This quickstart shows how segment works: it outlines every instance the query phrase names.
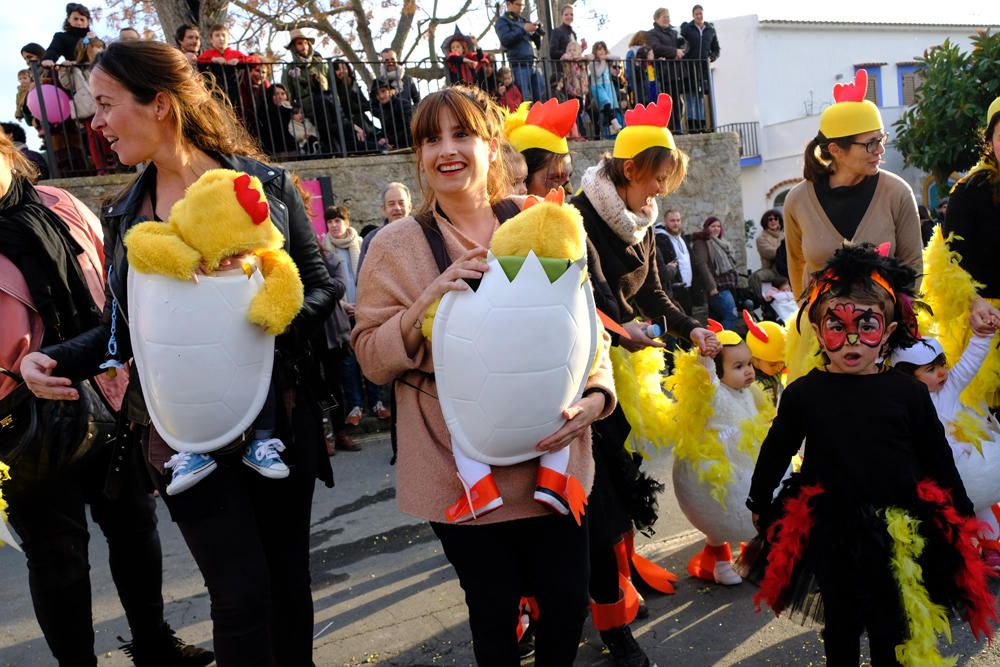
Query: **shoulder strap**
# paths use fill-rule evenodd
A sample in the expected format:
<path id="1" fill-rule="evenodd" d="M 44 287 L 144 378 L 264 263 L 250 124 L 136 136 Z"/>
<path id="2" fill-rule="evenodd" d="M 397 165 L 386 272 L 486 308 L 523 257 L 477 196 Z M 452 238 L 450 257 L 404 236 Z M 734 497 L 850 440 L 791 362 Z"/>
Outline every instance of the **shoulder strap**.
<path id="1" fill-rule="evenodd" d="M 418 214 L 415 218 L 420 225 L 423 233 L 431 250 L 438 268 L 439 273 L 443 273 L 452 263 L 445 247 L 445 243 L 433 214 L 430 210 L 423 213 Z"/>

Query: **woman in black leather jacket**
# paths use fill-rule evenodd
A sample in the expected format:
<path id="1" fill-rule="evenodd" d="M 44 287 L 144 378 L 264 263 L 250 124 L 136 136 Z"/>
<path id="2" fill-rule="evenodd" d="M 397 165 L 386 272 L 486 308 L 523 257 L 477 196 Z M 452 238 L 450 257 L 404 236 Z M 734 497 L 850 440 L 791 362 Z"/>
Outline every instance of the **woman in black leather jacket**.
<path id="1" fill-rule="evenodd" d="M 285 247 L 298 267 L 305 289 L 304 306 L 286 333 L 276 339 L 274 378 L 281 398 L 276 435 L 288 446 L 282 457 L 293 470 L 285 480 L 265 480 L 240 463 L 238 454 L 217 456 L 218 470 L 181 496 L 166 496 L 163 471 L 149 464 L 150 473 L 201 570 L 210 594 L 217 665 L 226 666 L 306 667 L 311 665 L 313 615 L 309 571 L 309 534 L 311 501 L 316 476 L 333 485 L 325 450 L 318 406 L 321 397 L 309 340 L 322 326 L 334 304 L 333 289 L 300 197 L 288 173 L 257 160 L 258 152 L 235 116 L 216 101 L 181 52 L 157 42 L 135 41 L 112 44 L 95 64 L 90 82 L 98 108 L 94 123 L 124 164 L 148 163 L 141 175 L 103 211 L 107 235 L 108 295 L 103 324 L 68 341 L 25 357 L 20 368 L 28 385 L 38 397 L 71 400 L 76 398 L 68 379 L 94 376 L 109 355 L 124 363 L 132 356 L 128 337 L 127 258 L 122 238 L 127 230 L 141 220 L 165 220 L 174 204 L 204 171 L 221 167 L 243 171 L 261 179 L 273 222 L 285 237 Z M 129 420 L 141 434 L 145 453 L 159 437 L 149 422 L 139 382 L 130 385 L 126 399 Z M 113 331 L 117 350 L 109 349 Z"/>

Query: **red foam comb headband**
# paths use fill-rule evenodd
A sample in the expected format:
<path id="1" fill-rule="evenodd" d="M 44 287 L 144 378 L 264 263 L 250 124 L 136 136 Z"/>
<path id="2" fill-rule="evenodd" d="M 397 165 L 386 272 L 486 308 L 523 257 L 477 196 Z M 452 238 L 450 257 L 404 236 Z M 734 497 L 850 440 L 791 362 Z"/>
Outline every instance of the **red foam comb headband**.
<path id="1" fill-rule="evenodd" d="M 661 93 L 656 101 L 645 106 L 641 104 L 625 112 L 625 123 L 627 127 L 631 127 L 644 125 L 658 127 L 664 127 L 668 125 L 672 109 L 672 99 L 667 93 Z"/>
<path id="2" fill-rule="evenodd" d="M 762 342 L 767 343 L 769 340 L 769 336 L 756 322 L 748 310 L 744 309 L 743 312 L 743 319 L 748 328 L 749 333 Z"/>
<path id="3" fill-rule="evenodd" d="M 856 73 L 854 81 L 846 84 L 835 84 L 833 91 L 833 95 L 836 102 L 860 102 L 864 100 L 867 91 L 868 75 L 866 69 L 859 69 Z"/>
<path id="4" fill-rule="evenodd" d="M 262 200 L 261 197 L 262 193 L 251 186 L 251 177 L 247 174 L 242 174 L 234 180 L 234 188 L 237 200 L 240 205 L 250 217 L 254 225 L 260 224 L 268 218 L 269 208 L 266 199 Z"/>
<path id="5" fill-rule="evenodd" d="M 718 333 L 724 330 L 723 325 L 719 322 L 713 319 L 709 318 L 707 321 L 707 327 L 710 331 L 714 333 Z"/>
<path id="6" fill-rule="evenodd" d="M 534 195 L 527 196 L 522 206 L 521 211 L 525 210 L 543 201 L 553 203 L 560 206 L 564 205 L 565 197 L 565 190 L 561 188 L 552 188 L 542 199 Z"/>
<path id="7" fill-rule="evenodd" d="M 540 127 L 560 137 L 565 137 L 570 131 L 576 122 L 579 111 L 580 104 L 578 99 L 574 98 L 562 103 L 553 97 L 543 103 L 536 103 L 531 106 L 525 120 L 525 124 Z"/>

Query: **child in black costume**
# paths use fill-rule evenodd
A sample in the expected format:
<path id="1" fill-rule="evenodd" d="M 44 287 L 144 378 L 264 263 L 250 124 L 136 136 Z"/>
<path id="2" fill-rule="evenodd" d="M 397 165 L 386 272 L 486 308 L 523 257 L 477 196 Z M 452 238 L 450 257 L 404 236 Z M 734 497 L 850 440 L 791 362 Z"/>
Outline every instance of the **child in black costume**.
<path id="1" fill-rule="evenodd" d="M 948 632 L 947 608 L 958 606 L 976 635 L 993 633 L 987 619 L 996 619 L 995 602 L 986 585 L 987 573 L 972 545 L 978 525 L 926 387 L 899 372 L 880 372 L 880 360 L 892 348 L 917 336 L 911 301 L 915 272 L 866 244 L 839 249 L 825 269 L 813 275 L 804 308 L 828 363 L 792 383 L 783 393 L 777 416 L 760 451 L 747 504 L 761 533 L 740 558 L 745 576 L 763 579 L 754 603 L 766 602 L 778 613 L 787 608 L 824 623 L 824 644 L 829 665 L 858 665 L 861 633 L 868 630 L 873 666 L 938 664 L 936 635 Z M 804 464 L 772 502 L 773 493 L 805 438 Z"/>

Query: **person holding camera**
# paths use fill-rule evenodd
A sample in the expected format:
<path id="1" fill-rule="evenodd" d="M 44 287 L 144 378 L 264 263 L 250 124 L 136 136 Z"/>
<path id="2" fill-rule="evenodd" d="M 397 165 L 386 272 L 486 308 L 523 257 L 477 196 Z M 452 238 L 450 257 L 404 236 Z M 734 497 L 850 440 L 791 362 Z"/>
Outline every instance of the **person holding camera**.
<path id="1" fill-rule="evenodd" d="M 506 53 L 514 78 L 514 82 L 523 95 L 525 100 L 544 101 L 547 97 L 544 93 L 544 79 L 535 66 L 535 49 L 540 47 L 544 32 L 538 23 L 528 21 L 521 14 L 524 4 L 523 0 L 508 0 L 506 4 L 507 11 L 496 20 L 495 30 L 500 42 Z"/>

